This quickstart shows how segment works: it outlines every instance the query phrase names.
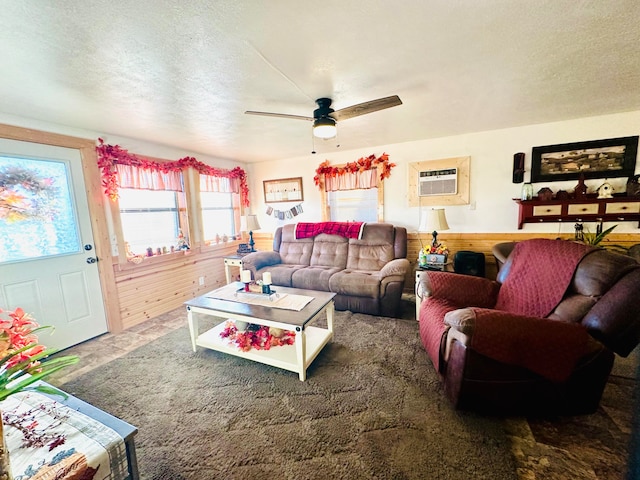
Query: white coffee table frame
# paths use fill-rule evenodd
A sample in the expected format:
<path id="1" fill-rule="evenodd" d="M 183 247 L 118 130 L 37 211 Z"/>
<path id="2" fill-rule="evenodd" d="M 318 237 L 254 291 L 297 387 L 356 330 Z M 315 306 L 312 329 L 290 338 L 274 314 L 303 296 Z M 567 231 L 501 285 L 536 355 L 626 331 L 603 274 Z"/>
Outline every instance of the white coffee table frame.
<path id="1" fill-rule="evenodd" d="M 277 292 L 304 295 L 315 298 L 299 312 L 210 298 L 211 292 L 184 303 L 188 313 L 188 321 L 193 351 L 196 351 L 198 346 L 233 355 L 293 372 L 297 372 L 301 381 L 306 381 L 306 371 L 322 349 L 333 337 L 334 293 L 280 287 L 276 287 Z M 255 350 L 243 351 L 227 339 L 220 336 L 228 320 L 247 322 L 296 332 L 294 344 L 275 347 L 268 350 Z M 204 333 L 199 334 L 199 323 L 197 314 L 222 318 L 223 321 Z M 310 325 L 321 316 L 326 311 L 326 329 Z"/>

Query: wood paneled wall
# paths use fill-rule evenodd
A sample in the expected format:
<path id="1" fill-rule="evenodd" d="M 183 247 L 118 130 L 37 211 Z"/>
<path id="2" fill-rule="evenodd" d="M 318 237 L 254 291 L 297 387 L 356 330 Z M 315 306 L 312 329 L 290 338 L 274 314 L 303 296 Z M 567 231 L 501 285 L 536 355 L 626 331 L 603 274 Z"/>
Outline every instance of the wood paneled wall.
<path id="1" fill-rule="evenodd" d="M 141 265 L 114 265 L 117 295 L 119 300 L 122 326 L 126 329 L 159 315 L 180 307 L 186 301 L 222 286 L 226 284 L 224 269 L 224 256 L 235 254 L 238 242 L 230 242 L 226 245 L 204 252 L 191 251 L 186 255 L 182 253 L 176 253 L 143 261 Z M 200 277 L 204 278 L 204 284 L 200 285 Z"/>

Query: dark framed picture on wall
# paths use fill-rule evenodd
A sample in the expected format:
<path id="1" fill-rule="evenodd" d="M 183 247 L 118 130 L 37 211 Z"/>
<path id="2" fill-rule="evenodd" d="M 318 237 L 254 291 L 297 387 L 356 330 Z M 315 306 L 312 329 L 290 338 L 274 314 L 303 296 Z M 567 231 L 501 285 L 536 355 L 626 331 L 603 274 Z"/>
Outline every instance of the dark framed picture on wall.
<path id="1" fill-rule="evenodd" d="M 577 180 L 582 173 L 586 179 L 601 178 L 628 177 L 634 175 L 638 146 L 638 136 L 617 138 L 534 147 L 532 153 L 531 183 L 571 180 Z"/>

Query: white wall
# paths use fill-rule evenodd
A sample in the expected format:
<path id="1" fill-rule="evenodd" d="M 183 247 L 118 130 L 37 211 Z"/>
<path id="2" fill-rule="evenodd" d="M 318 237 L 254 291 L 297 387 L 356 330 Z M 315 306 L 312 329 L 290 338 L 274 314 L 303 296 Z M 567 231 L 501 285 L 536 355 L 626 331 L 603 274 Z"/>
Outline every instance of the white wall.
<path id="1" fill-rule="evenodd" d="M 384 216 L 386 221 L 407 228 L 409 232 L 416 232 L 421 210 L 417 207 L 409 207 L 407 199 L 409 163 L 470 155 L 470 205 L 445 207 L 451 232 L 517 232 L 518 205 L 511 199 L 520 197 L 521 184 L 512 184 L 513 153 L 526 152 L 526 165 L 525 182 L 530 179 L 531 148 L 538 146 L 639 135 L 640 111 L 579 119 L 569 121 L 535 125 L 406 143 L 377 146 L 356 151 L 341 151 L 327 155 L 309 155 L 278 161 L 249 164 L 252 212 L 257 214 L 263 231 L 273 231 L 277 226 L 295 221 L 310 222 L 321 220 L 320 193 L 313 180 L 315 170 L 322 161 L 329 160 L 331 164 L 344 164 L 372 154 L 378 156 L 386 152 L 397 166 L 391 170 L 391 177 L 385 180 Z M 289 177 L 303 177 L 304 200 L 302 204 L 304 212 L 292 220 L 281 221 L 267 215 L 261 181 Z M 563 224 L 526 224 L 521 232 L 573 233 L 573 221 Z M 578 181 L 568 181 L 549 184 L 534 184 L 534 193 L 544 186 L 550 186 L 554 192 L 560 189 L 572 191 Z M 636 222 L 623 222 L 616 228 L 616 232 L 629 232 L 640 233 Z M 626 178 L 609 179 L 617 193 L 626 190 Z M 586 180 L 590 192 L 594 192 L 604 179 Z M 284 210 L 300 202 L 270 204 L 273 208 Z M 636 167 L 636 173 L 640 172 L 640 160 Z"/>
<path id="2" fill-rule="evenodd" d="M 192 156 L 203 163 L 220 168 L 226 168 L 231 169 L 237 166 L 247 170 L 246 164 L 240 162 L 208 156 L 142 140 L 119 136 L 109 135 L 99 132 L 43 122 L 36 120 L 0 113 L 0 123 L 20 127 L 34 129 L 59 134 L 94 140 L 101 138 L 108 144 L 120 146 L 133 154 L 174 161 L 188 156 Z"/>

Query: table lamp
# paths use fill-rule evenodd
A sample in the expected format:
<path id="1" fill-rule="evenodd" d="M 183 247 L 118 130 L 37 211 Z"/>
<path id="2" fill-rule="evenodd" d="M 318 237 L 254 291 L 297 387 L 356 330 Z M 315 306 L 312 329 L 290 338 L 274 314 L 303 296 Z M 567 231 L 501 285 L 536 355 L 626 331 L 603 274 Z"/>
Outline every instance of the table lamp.
<path id="1" fill-rule="evenodd" d="M 255 244 L 253 237 L 253 230 L 257 230 L 261 228 L 257 219 L 257 215 L 247 215 L 241 217 L 241 231 L 249 231 L 249 245 L 252 252 L 256 252 L 254 248 Z"/>
<path id="2" fill-rule="evenodd" d="M 438 246 L 437 235 L 437 231 L 449 230 L 444 208 L 440 208 L 438 209 L 431 209 L 425 212 L 423 212 L 418 230 L 421 232 L 432 231 L 432 240 L 431 244 L 433 248 Z"/>

